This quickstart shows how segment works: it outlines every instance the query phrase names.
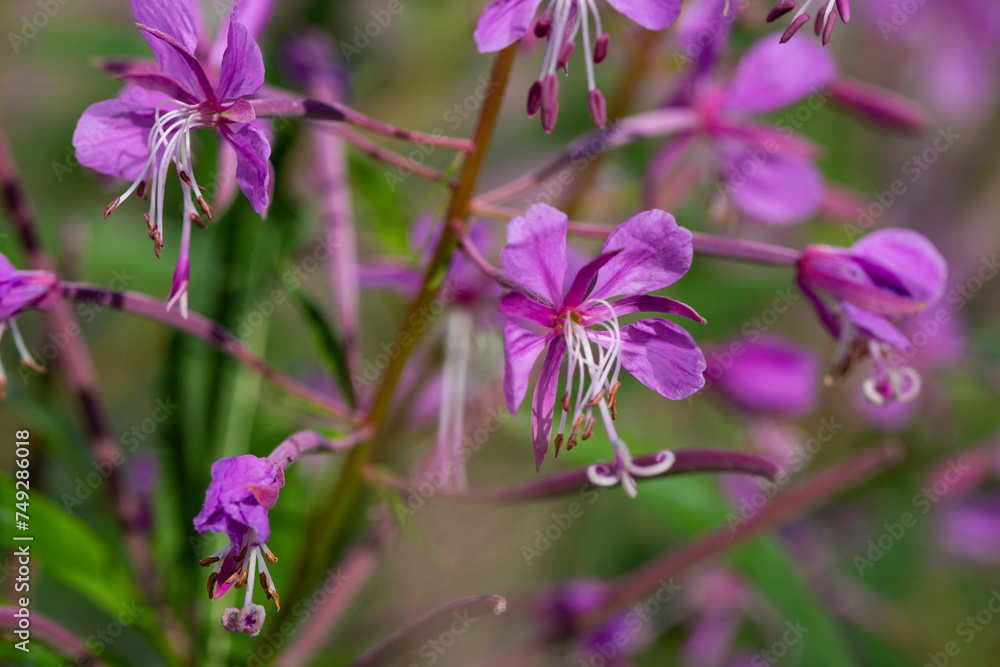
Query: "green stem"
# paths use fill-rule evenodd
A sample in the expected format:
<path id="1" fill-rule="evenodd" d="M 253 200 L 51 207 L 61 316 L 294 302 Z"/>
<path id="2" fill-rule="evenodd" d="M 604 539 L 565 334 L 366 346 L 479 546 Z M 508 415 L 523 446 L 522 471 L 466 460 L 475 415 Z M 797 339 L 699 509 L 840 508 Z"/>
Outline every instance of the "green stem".
<path id="1" fill-rule="evenodd" d="M 491 79 L 472 140 L 473 146 L 464 163 L 446 212 L 443 231 L 433 256 L 426 269 L 420 290 L 408 310 L 396 340 L 411 340 L 410 345 L 401 346 L 401 353 L 391 361 L 375 394 L 365 422 L 373 429 L 373 437 L 352 451 L 345 462 L 338 480 L 323 508 L 323 535 L 313 544 L 312 553 L 324 554 L 332 549 L 355 505 L 362 483 L 362 468 L 378 449 L 399 380 L 410 353 L 426 327 L 427 314 L 441 287 L 457 241 L 456 225 L 461 226 L 470 214 L 471 202 L 499 118 L 504 92 L 515 60 L 517 44 L 498 52 L 492 71 Z M 298 599 L 304 593 L 302 589 L 312 577 L 311 567 L 304 567 L 292 589 L 290 599 Z M 419 330 L 414 326 L 413 321 L 423 324 Z"/>

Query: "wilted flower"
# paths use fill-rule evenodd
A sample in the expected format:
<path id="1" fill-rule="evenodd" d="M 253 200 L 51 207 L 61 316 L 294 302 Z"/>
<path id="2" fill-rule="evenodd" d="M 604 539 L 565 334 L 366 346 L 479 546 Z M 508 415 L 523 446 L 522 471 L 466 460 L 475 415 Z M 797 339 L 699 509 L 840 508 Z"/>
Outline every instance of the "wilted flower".
<path id="1" fill-rule="evenodd" d="M 183 195 L 183 228 L 178 259 L 167 307 L 179 303 L 182 314 L 186 314 L 189 279 L 191 223 L 202 224 L 202 215 L 211 218 L 212 211 L 195 179 L 191 132 L 204 127 L 216 130 L 238 155 L 235 178 L 256 212 L 263 213 L 270 202 L 270 141 L 261 129 L 252 124 L 256 115 L 244 97 L 255 93 L 265 81 L 262 54 L 246 26 L 239 22 L 238 8 L 233 10 L 228 23 L 227 41 L 217 75 L 194 55 L 200 41 L 196 22 L 184 0 L 132 0 L 135 17 L 155 57 L 156 63 L 127 63 L 119 66 L 115 77 L 127 83 L 117 98 L 93 104 L 82 115 L 75 130 L 73 142 L 79 162 L 106 175 L 133 180 L 129 188 L 106 207 L 105 218 L 133 193 L 150 198 L 149 212 L 145 215 L 148 233 L 153 240 L 158 258 L 162 245 L 164 198 L 169 164 L 175 164 Z"/>
<path id="2" fill-rule="evenodd" d="M 947 263 L 931 242 L 916 231 L 899 229 L 884 229 L 868 235 L 849 248 L 814 245 L 806 247 L 798 265 L 798 285 L 816 308 L 824 324 L 838 340 L 829 381 L 846 374 L 856 360 L 870 354 L 876 366 L 876 375 L 863 383 L 865 396 L 875 404 L 911 400 L 919 393 L 921 381 L 916 369 L 902 365 L 897 351 L 908 350 L 911 343 L 893 324 L 890 319 L 919 313 L 943 295 L 947 273 Z M 833 300 L 832 304 L 817 295 L 818 290 L 827 293 Z"/>
<path id="3" fill-rule="evenodd" d="M 620 481 L 631 496 L 637 493 L 633 476 L 659 475 L 673 464 L 673 455 L 663 451 L 659 463 L 649 468 L 637 466 L 614 428 L 620 368 L 624 367 L 647 386 L 669 399 L 683 399 L 703 387 L 704 356 L 690 335 L 677 324 L 661 318 L 648 317 L 624 326 L 619 323 L 620 316 L 643 312 L 681 315 L 701 322 L 705 321 L 691 308 L 673 299 L 645 294 L 673 284 L 688 271 L 692 258 L 691 233 L 677 225 L 671 214 L 656 210 L 640 213 L 615 228 L 608 237 L 601 254 L 571 278 L 567 273 L 567 216 L 549 205 L 535 204 L 524 217 L 516 217 L 508 224 L 508 244 L 501 253 L 502 266 L 512 281 L 523 289 L 506 294 L 499 308 L 510 320 L 504 330 L 506 367 L 504 388 L 508 407 L 513 415 L 527 394 L 530 373 L 542 351 L 547 349 L 533 397 L 532 425 L 536 467 L 540 467 L 549 446 L 561 364 L 566 357 L 568 374 L 561 402 L 562 415 L 555 443 L 557 455 L 569 422 L 568 449 L 591 436 L 596 420 L 592 413 L 598 408 L 616 454 L 616 470 L 591 467 L 591 482 L 607 487 Z"/>
<path id="4" fill-rule="evenodd" d="M 603 129 L 607 121 L 606 101 L 595 83 L 594 66 L 604 60 L 608 52 L 609 37 L 604 31 L 595 0 L 551 0 L 536 23 L 534 19 L 542 0 L 495 0 L 487 6 L 479 20 L 474 36 L 480 53 L 499 51 L 514 43 L 526 34 L 534 22 L 534 34 L 540 38 L 547 38 L 548 43 L 540 75 L 529 91 L 528 112 L 531 117 L 540 110 L 543 127 L 547 133 L 552 131 L 558 114 L 558 82 L 556 71 L 561 68 L 567 71 L 569 62 L 576 49 L 576 35 L 582 33 L 589 93 L 588 108 L 595 123 Z M 662 30 L 670 26 L 679 16 L 682 0 L 607 0 L 612 7 L 646 29 Z M 591 19 L 594 24 L 593 45 L 590 24 Z"/>
<path id="5" fill-rule="evenodd" d="M 24 311 L 30 309 L 51 309 L 59 298 L 59 290 L 57 278 L 53 273 L 46 271 L 21 271 L 16 269 L 3 254 L 0 254 L 0 340 L 7 329 L 11 330 L 22 364 L 38 372 L 44 372 L 44 368 L 36 363 L 29 352 L 16 323 L 16 318 Z M 2 364 L 0 364 L 0 399 L 5 399 L 7 383 Z"/>
<path id="6" fill-rule="evenodd" d="M 233 615 L 234 608 L 227 609 L 222 618 L 223 625 L 232 631 L 231 625 L 241 631 L 252 635 L 259 631 L 264 615 L 263 608 L 252 604 L 252 593 L 258 566 L 260 583 L 268 598 L 273 601 L 276 609 L 280 609 L 279 598 L 265 562 L 276 563 L 277 559 L 266 545 L 270 532 L 268 512 L 275 505 L 280 490 L 284 484 L 284 471 L 269 459 L 248 455 L 221 459 L 213 464 L 211 470 L 212 481 L 207 489 L 205 502 L 199 514 L 194 518 L 194 526 L 201 534 L 209 531 L 226 533 L 230 540 L 229 544 L 199 563 L 203 566 L 214 565 L 208 581 L 208 591 L 211 599 L 218 599 L 234 586 L 241 588 L 249 582 L 243 607 L 237 617 Z"/>

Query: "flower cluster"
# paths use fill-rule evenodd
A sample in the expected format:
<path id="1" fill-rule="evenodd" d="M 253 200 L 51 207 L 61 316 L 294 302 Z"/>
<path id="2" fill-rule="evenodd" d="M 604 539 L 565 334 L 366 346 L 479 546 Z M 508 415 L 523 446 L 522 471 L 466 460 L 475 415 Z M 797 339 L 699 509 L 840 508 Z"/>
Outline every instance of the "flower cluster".
<path id="1" fill-rule="evenodd" d="M 11 331 L 22 364 L 38 372 L 43 372 L 44 368 L 37 364 L 28 350 L 16 322 L 17 317 L 23 312 L 30 309 L 51 309 L 59 298 L 59 288 L 56 276 L 49 271 L 21 271 L 16 269 L 3 254 L 0 254 L 0 340 L 8 329 Z M 0 398 L 6 398 L 7 380 L 2 364 L 0 364 Z"/>

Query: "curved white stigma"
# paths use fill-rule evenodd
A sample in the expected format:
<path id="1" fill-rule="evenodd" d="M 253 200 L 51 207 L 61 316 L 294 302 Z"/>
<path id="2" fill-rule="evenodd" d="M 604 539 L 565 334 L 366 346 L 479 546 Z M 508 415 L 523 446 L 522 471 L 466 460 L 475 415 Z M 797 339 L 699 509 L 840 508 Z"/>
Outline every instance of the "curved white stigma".
<path id="1" fill-rule="evenodd" d="M 610 487 L 620 483 L 628 496 L 632 498 L 636 498 L 638 491 L 636 477 L 648 478 L 663 475 L 672 468 L 676 460 L 675 454 L 667 449 L 657 453 L 654 463 L 642 466 L 635 463 L 624 442 L 619 440 L 616 444 L 616 467 L 613 471 L 604 464 L 595 464 L 587 468 L 587 475 L 590 482 L 596 486 L 603 487 Z"/>
<path id="2" fill-rule="evenodd" d="M 872 404 L 880 406 L 896 401 L 903 403 L 913 401 L 919 394 L 922 387 L 922 380 L 919 374 L 913 367 L 896 365 L 893 352 L 884 345 L 871 341 L 869 345 L 869 350 L 876 366 L 876 376 L 865 379 L 862 384 L 862 389 L 866 399 Z"/>

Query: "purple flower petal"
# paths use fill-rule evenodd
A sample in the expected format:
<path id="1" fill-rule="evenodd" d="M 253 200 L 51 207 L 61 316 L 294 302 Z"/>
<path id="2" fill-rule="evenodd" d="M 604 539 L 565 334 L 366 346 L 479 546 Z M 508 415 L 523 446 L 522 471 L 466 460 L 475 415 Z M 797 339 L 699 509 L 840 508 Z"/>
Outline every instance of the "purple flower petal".
<path id="1" fill-rule="evenodd" d="M 993 495 L 979 500 L 953 507 L 949 507 L 944 510 L 941 517 L 941 529 L 942 543 L 945 549 L 958 556 L 985 563 L 994 563 L 1000 559 L 1000 497 Z"/>
<path id="2" fill-rule="evenodd" d="M 753 343 L 742 342 L 742 351 L 737 355 L 734 351 L 731 361 L 722 365 L 714 354 L 708 354 L 709 366 L 705 374 L 713 384 L 727 399 L 748 412 L 792 416 L 797 416 L 808 412 L 816 403 L 820 369 L 816 355 L 809 349 L 790 342 L 778 336 L 769 335 Z"/>
<path id="3" fill-rule="evenodd" d="M 884 229 L 866 235 L 851 248 L 851 256 L 857 260 L 874 280 L 885 287 L 897 290 L 929 305 L 938 300 L 944 291 L 948 272 L 947 263 L 935 246 L 926 237 L 915 231 L 903 229 Z"/>
<path id="4" fill-rule="evenodd" d="M 621 363 L 628 371 L 645 385 L 669 399 L 676 400 L 683 399 L 700 390 L 705 384 L 703 373 L 706 368 L 706 362 L 700 349 L 688 332 L 678 325 L 668 320 L 649 318 L 622 327 Z M 607 348 L 611 340 L 608 332 L 588 330 L 588 337 Z"/>
<path id="5" fill-rule="evenodd" d="M 888 344 L 901 350 L 909 349 L 911 346 L 909 340 L 885 317 L 845 302 L 841 304 L 849 321 L 869 337 Z"/>
<path id="6" fill-rule="evenodd" d="M 797 223 L 814 214 L 820 206 L 825 188 L 822 176 L 812 160 L 779 148 L 772 152 L 763 145 L 750 144 L 735 140 L 717 142 L 716 146 L 723 161 L 727 193 L 738 208 L 752 218 L 761 222 L 782 225 Z"/>
<path id="7" fill-rule="evenodd" d="M 539 470 L 547 452 L 551 438 L 552 422 L 556 400 L 559 372 L 566 348 L 565 340 L 557 337 L 549 347 L 537 381 L 533 398 L 532 413 L 532 424 L 533 446 L 535 455 L 536 471 Z"/>
<path id="8" fill-rule="evenodd" d="M 157 62 L 164 72 L 177 78 L 193 93 L 203 88 L 198 72 L 201 68 L 191 56 L 198 47 L 198 27 L 184 0 L 132 0 L 133 13 L 137 22 L 171 38 L 178 46 L 187 51 L 189 57 L 154 33 L 146 32 L 144 36 Z"/>
<path id="9" fill-rule="evenodd" d="M 703 323 L 707 322 L 693 308 L 679 301 L 665 297 L 653 295 L 636 295 L 626 297 L 610 302 L 615 315 L 620 317 L 627 314 L 640 313 L 658 313 L 679 315 Z M 588 316 L 598 317 L 602 315 L 600 306 L 588 310 Z M 586 326 L 591 323 L 589 317 L 583 322 Z M 607 316 L 600 319 L 607 319 Z"/>
<path id="10" fill-rule="evenodd" d="M 655 31 L 662 30 L 673 24 L 680 14 L 682 0 L 608 0 L 609 4 L 615 9 L 646 29 Z"/>
<path id="11" fill-rule="evenodd" d="M 526 394 L 530 379 L 531 372 L 538 357 L 548 341 L 548 337 L 534 334 L 524 329 L 513 322 L 506 322 L 504 329 L 505 364 L 504 383 L 504 390 L 507 407 L 512 415 L 516 413 Z"/>
<path id="12" fill-rule="evenodd" d="M 620 248 L 624 250 L 612 258 L 599 272 L 590 298 L 603 299 L 623 295 L 639 294 L 659 290 L 677 281 L 690 269 L 693 254 L 690 231 L 678 226 L 673 216 L 666 212 L 655 209 L 638 214 L 627 220 L 612 231 L 604 245 L 604 252 Z"/>
<path id="13" fill-rule="evenodd" d="M 480 53 L 485 53 L 498 51 L 512 44 L 522 37 L 531 26 L 541 0 L 495 0 L 486 7 L 477 24 L 474 34 L 474 38 Z"/>
<path id="14" fill-rule="evenodd" d="M 83 165 L 106 175 L 133 181 L 139 176 L 148 156 L 147 144 L 150 131 L 154 123 L 154 108 L 129 103 L 120 97 L 93 104 L 84 111 L 74 131 L 73 140 L 77 160 Z M 137 88 L 128 88 L 122 91 L 122 97 L 127 97 L 128 90 L 139 90 L 145 94 L 154 95 Z"/>
<path id="15" fill-rule="evenodd" d="M 236 179 L 242 191 L 257 213 L 263 213 L 268 207 L 270 200 L 270 170 L 268 160 L 272 149 L 265 133 L 253 124 L 248 124 L 235 133 L 228 127 L 224 125 L 219 128 L 223 136 L 236 151 L 238 156 Z"/>
<path id="16" fill-rule="evenodd" d="M 211 470 L 212 481 L 207 489 L 205 502 L 201 510 L 194 520 L 194 528 L 202 533 L 209 531 L 226 532 L 234 544 L 239 545 L 247 528 L 255 530 L 260 541 L 266 541 L 270 534 L 267 513 L 275 504 L 279 490 L 284 486 L 284 474 L 282 469 L 267 459 L 249 455 L 244 455 L 221 459 L 213 464 Z"/>
<path id="17" fill-rule="evenodd" d="M 837 76 L 836 64 L 828 50 L 811 40 L 794 40 L 782 45 L 768 36 L 752 47 L 741 60 L 728 88 L 724 108 L 745 113 L 764 113 L 776 110 L 803 99 L 827 85 Z"/>
<path id="18" fill-rule="evenodd" d="M 509 317 L 529 320 L 547 328 L 553 327 L 556 313 L 553 309 L 530 299 L 520 292 L 513 291 L 504 295 L 498 307 L 500 313 Z"/>
<path id="19" fill-rule="evenodd" d="M 419 271 L 401 262 L 395 262 L 388 259 L 376 262 L 369 262 L 359 266 L 359 282 L 364 289 L 381 289 L 394 291 L 407 296 L 414 296 L 419 289 L 423 277 Z"/>
<path id="20" fill-rule="evenodd" d="M 155 62 L 132 61 L 124 65 L 114 77 L 117 80 L 152 91 L 158 91 L 164 93 L 170 98 L 191 104 L 199 101 L 179 79 L 162 71 Z"/>
<path id="21" fill-rule="evenodd" d="M 263 32 L 269 21 L 274 8 L 275 0 L 240 0 L 236 6 L 239 11 L 239 22 L 246 27 L 251 39 L 257 40 Z M 230 16 L 226 16 L 220 25 L 208 55 L 208 62 L 216 68 L 221 67 L 222 58 L 228 42 Z"/>
<path id="22" fill-rule="evenodd" d="M 0 322 L 18 315 L 25 310 L 31 308 L 48 309 L 55 305 L 59 298 L 58 280 L 53 273 L 46 271 L 21 271 L 12 266 L 4 255 L 0 253 Z"/>
<path id="23" fill-rule="evenodd" d="M 579 305 L 588 294 L 599 270 L 623 250 L 619 248 L 601 254 L 596 258 L 585 265 L 577 272 L 571 285 L 567 291 L 564 300 L 565 304 L 571 306 Z"/>
<path id="24" fill-rule="evenodd" d="M 217 90 L 219 100 L 223 101 L 255 93 L 264 84 L 264 65 L 261 51 L 246 27 L 239 22 L 238 9 L 234 9 L 229 22 L 227 44 L 221 63 L 220 78 Z"/>
<path id="25" fill-rule="evenodd" d="M 567 250 L 566 239 L 568 219 L 565 214 L 550 206 L 543 204 L 535 204 L 527 211 L 526 216 L 513 218 L 507 226 L 507 246 L 501 251 L 501 263 L 504 269 L 513 280 L 544 297 L 557 306 L 562 303 L 562 287 L 567 268 Z"/>
<path id="26" fill-rule="evenodd" d="M 149 26 L 139 23 L 138 27 L 149 36 L 156 38 L 171 48 L 179 55 L 182 69 L 175 71 L 171 71 L 164 67 L 164 71 L 176 77 L 187 84 L 192 92 L 200 90 L 204 99 L 215 105 L 217 101 L 214 90 L 201 64 L 190 50 L 189 50 L 172 36 Z"/>

